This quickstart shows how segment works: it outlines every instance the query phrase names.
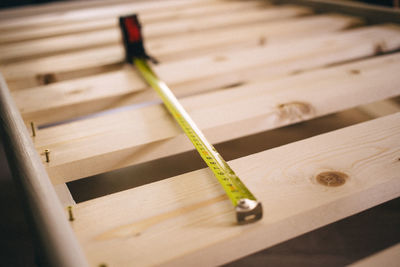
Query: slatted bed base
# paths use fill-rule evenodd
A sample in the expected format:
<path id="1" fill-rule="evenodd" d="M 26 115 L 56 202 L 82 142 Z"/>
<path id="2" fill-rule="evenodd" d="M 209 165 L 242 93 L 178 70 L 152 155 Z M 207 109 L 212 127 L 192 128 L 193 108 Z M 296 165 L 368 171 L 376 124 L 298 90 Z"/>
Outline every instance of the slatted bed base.
<path id="1" fill-rule="evenodd" d="M 42 252 L 41 261 L 44 266 L 215 266 L 230 262 L 370 208 L 400 196 L 400 12 L 357 4 L 335 3 L 329 0 L 275 1 L 204 0 L 98 1 L 62 3 L 0 11 L 0 108 L 2 137 L 6 147 L 9 162 L 26 204 Z M 161 62 L 154 66 L 156 72 L 171 88 L 210 141 L 215 144 L 238 175 L 263 203 L 265 215 L 261 221 L 245 226 L 236 225 L 231 204 L 211 172 L 202 165 L 189 142 L 152 91 L 132 66 L 123 63 L 124 53 L 117 22 L 118 15 L 137 12 L 143 23 L 146 49 Z M 395 263 L 399 261 L 398 245 L 357 263 L 353 266 L 373 266 L 379 262 Z M 110 188 L 95 188 L 74 198 L 66 185 L 74 186 L 87 179 L 101 181 L 106 177 Z"/>

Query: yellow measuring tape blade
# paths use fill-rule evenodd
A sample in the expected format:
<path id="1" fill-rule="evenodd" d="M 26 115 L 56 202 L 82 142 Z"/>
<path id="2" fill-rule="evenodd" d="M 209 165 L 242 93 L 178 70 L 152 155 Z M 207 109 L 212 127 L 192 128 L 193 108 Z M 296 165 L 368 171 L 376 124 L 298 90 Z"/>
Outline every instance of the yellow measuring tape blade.
<path id="1" fill-rule="evenodd" d="M 150 85 L 154 89 L 155 89 L 163 101 L 168 110 L 172 115 L 186 134 L 197 150 L 200 155 L 212 171 L 224 189 L 227 195 L 235 207 L 238 223 L 242 224 L 256 221 L 262 218 L 262 208 L 261 204 L 243 183 L 217 151 L 206 139 L 202 133 L 165 83 L 159 79 L 148 64 L 146 60 L 142 58 L 134 58 L 133 62 L 143 77 Z"/>

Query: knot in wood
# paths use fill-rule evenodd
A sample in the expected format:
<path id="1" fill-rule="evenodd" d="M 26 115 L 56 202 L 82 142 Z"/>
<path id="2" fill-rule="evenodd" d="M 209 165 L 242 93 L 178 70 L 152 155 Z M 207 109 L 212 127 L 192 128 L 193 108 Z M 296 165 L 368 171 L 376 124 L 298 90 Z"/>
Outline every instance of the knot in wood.
<path id="1" fill-rule="evenodd" d="M 335 171 L 330 171 L 326 172 L 323 172 L 318 174 L 316 177 L 317 182 L 325 186 L 329 186 L 334 187 L 340 186 L 344 184 L 348 178 L 348 175 L 344 173 Z"/>
<path id="2" fill-rule="evenodd" d="M 259 46 L 264 46 L 266 44 L 267 40 L 265 36 L 261 36 L 259 39 Z"/>
<path id="3" fill-rule="evenodd" d="M 312 106 L 308 103 L 298 101 L 294 101 L 292 102 L 280 104 L 277 106 L 279 117 L 282 120 L 288 120 L 293 121 L 303 119 L 307 117 L 311 117 L 314 112 L 314 110 Z"/>
<path id="4" fill-rule="evenodd" d="M 227 59 L 227 57 L 220 55 L 216 55 L 218 56 L 214 57 L 214 61 L 216 62 L 220 62 L 228 60 Z"/>
<path id="5" fill-rule="evenodd" d="M 356 69 L 353 69 L 349 71 L 351 74 L 357 75 L 361 73 L 361 71 Z"/>
<path id="6" fill-rule="evenodd" d="M 377 43 L 374 46 L 374 51 L 375 55 L 380 55 L 384 53 L 387 49 L 387 46 L 385 42 L 382 41 Z"/>
<path id="7" fill-rule="evenodd" d="M 49 74 L 38 74 L 36 77 L 37 81 L 42 85 L 45 85 L 56 82 L 57 80 L 56 75 L 52 73 L 47 73 Z"/>

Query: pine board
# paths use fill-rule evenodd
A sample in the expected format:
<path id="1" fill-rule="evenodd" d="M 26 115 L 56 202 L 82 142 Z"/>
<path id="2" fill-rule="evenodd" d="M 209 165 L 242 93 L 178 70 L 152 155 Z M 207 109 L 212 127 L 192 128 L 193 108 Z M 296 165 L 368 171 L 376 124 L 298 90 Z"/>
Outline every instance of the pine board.
<path id="1" fill-rule="evenodd" d="M 384 250 L 374 254 L 366 258 L 356 262 L 350 265 L 352 267 L 372 267 L 376 266 L 395 267 L 399 265 L 400 259 L 400 244 L 397 244 Z"/>
<path id="2" fill-rule="evenodd" d="M 260 222 L 245 226 L 239 227 L 234 224 L 234 212 L 228 200 L 209 170 L 204 169 L 79 204 L 75 208 L 76 219 L 72 226 L 84 248 L 85 252 L 93 266 L 104 263 L 110 266 L 127 266 L 133 264 L 143 266 L 155 265 L 172 266 L 215 266 L 244 256 L 363 210 L 383 202 L 399 196 L 400 188 L 400 168 L 398 156 L 400 149 L 400 113 L 353 126 L 270 150 L 230 162 L 232 167 L 261 201 L 264 206 L 264 217 Z M 319 173 L 335 171 L 348 175 L 344 184 L 339 186 L 325 186 L 318 183 L 315 178 Z"/>
<path id="3" fill-rule="evenodd" d="M 232 22 L 233 17 L 237 18 L 237 24 L 244 23 L 251 21 L 262 21 L 268 17 L 273 17 L 273 12 L 277 18 L 280 14 L 274 11 L 287 12 L 286 8 L 273 7 L 269 8 L 253 8 L 258 4 L 251 1 L 240 8 L 231 8 L 227 5 L 222 9 L 215 13 L 212 9 L 208 10 L 209 15 L 205 16 L 182 16 L 177 20 L 170 16 L 165 16 L 163 7 L 157 10 L 150 10 L 151 14 L 135 9 L 127 9 L 122 14 L 138 13 L 143 15 L 143 22 L 147 22 L 150 30 L 143 31 L 147 36 L 152 37 L 174 33 L 182 33 L 191 30 L 209 29 L 213 26 L 225 26 Z M 118 30 L 118 20 L 115 15 L 110 17 L 106 15 L 105 18 L 100 18 L 84 21 L 77 23 L 76 22 L 56 25 L 49 24 L 45 27 L 38 27 L 30 29 L 6 32 L 0 35 L 1 39 L 0 44 L 5 43 L 18 42 L 61 35 L 105 29 L 113 29 Z M 164 22 L 160 21 L 164 18 L 169 22 L 167 28 Z M 155 15 L 158 10 L 162 13 L 159 16 Z M 109 13 L 105 9 L 104 14 Z M 305 11 L 310 9 L 303 8 Z M 197 25 L 196 21 L 200 22 Z"/>
<path id="4" fill-rule="evenodd" d="M 182 99 L 181 102 L 211 142 L 216 143 L 290 124 L 395 96 L 400 94 L 398 86 L 400 79 L 395 70 L 399 68 L 400 53 L 302 74 L 273 82 L 265 81 L 247 85 L 233 89 Z M 51 162 L 44 163 L 54 183 L 65 182 L 138 163 L 187 151 L 194 148 L 186 138 L 161 104 L 123 111 L 39 130 L 34 140 L 35 146 L 40 154 L 46 149 L 52 150 Z"/>
<path id="5" fill-rule="evenodd" d="M 0 36 L 7 36 L 11 39 L 2 38 L 0 43 L 6 43 L 18 41 L 29 40 L 30 36 L 37 37 L 45 37 L 48 35 L 40 36 L 35 36 L 30 30 L 37 33 L 38 28 L 46 29 L 49 34 L 55 34 L 66 33 L 61 29 L 66 29 L 62 25 L 71 25 L 83 23 L 81 27 L 68 29 L 87 30 L 92 29 L 90 22 L 113 18 L 127 13 L 138 12 L 145 14 L 152 20 L 169 16 L 167 14 L 185 11 L 187 9 L 198 8 L 205 5 L 213 6 L 215 4 L 225 4 L 230 5 L 226 1 L 210 0 L 188 0 L 184 1 L 180 0 L 154 1 L 129 1 L 125 0 L 119 1 L 109 1 L 103 5 L 93 6 L 96 0 L 91 2 L 90 7 L 69 10 L 62 7 L 56 12 L 50 12 L 46 14 L 37 14 L 38 12 L 33 11 L 34 14 L 25 16 L 21 10 L 15 12 L 16 14 L 9 16 L 0 11 L 3 19 L 0 19 Z M 251 6 L 254 1 L 247 1 L 251 4 L 241 4 Z M 7 35 L 14 31 L 19 31 L 11 35 Z M 28 36 L 23 37 L 23 33 L 28 33 Z M 113 20 L 108 20 L 114 26 Z M 21 20 L 20 16 L 24 16 L 24 20 Z M 90 27 L 85 28 L 86 24 Z M 72 32 L 67 30 L 66 32 Z"/>
<path id="6" fill-rule="evenodd" d="M 382 51 L 390 51 L 400 47 L 400 31 L 392 26 L 385 25 L 352 30 L 319 37 L 309 38 L 305 40 L 294 40 L 290 43 L 250 49 L 243 51 L 230 51 L 216 55 L 205 56 L 158 65 L 155 69 L 163 80 L 167 83 L 178 96 L 192 95 L 220 88 L 228 88 L 265 78 L 274 79 L 319 67 L 374 55 Z M 102 110 L 155 99 L 155 93 L 147 87 L 134 70 L 127 66 L 121 70 L 100 75 L 28 90 L 27 93 L 21 92 L 14 93 L 17 104 L 20 108 L 25 120 L 34 121 L 38 124 L 58 121 L 88 114 Z"/>
<path id="7" fill-rule="evenodd" d="M 347 28 L 358 25 L 362 23 L 361 19 L 348 16 L 343 16 L 336 14 L 327 14 L 329 15 L 311 16 L 291 19 L 291 18 L 283 18 L 275 22 L 257 22 L 249 24 L 227 26 L 222 30 L 217 28 L 204 32 L 194 33 L 186 35 L 178 35 L 173 38 L 169 36 L 154 38 L 146 38 L 145 44 L 147 48 L 152 54 L 156 55 L 158 60 L 164 62 L 167 60 L 175 60 L 200 54 L 210 53 L 215 49 L 221 48 L 221 46 L 228 47 L 235 47 L 239 45 L 243 48 L 249 46 L 258 46 L 262 42 L 269 44 L 281 40 L 285 35 L 286 39 L 304 37 L 312 35 L 329 33 L 333 31 Z M 14 62 L 28 59 L 74 51 L 82 49 L 93 48 L 112 45 L 115 46 L 121 46 L 119 29 L 104 29 L 89 32 L 70 34 L 54 37 L 45 38 L 24 42 L 0 45 L 0 63 Z M 312 25 L 314 31 L 309 31 Z"/>
<path id="8" fill-rule="evenodd" d="M 123 46 L 107 46 L 104 47 L 74 52 L 28 60 L 23 62 L 7 63 L 0 64 L 0 68 L 11 89 L 24 88 L 31 87 L 40 84 L 49 80 L 60 80 L 87 75 L 98 72 L 102 72 L 117 64 L 122 64 L 124 56 Z M 216 15 L 207 17 L 201 19 L 193 19 L 179 20 L 172 23 L 155 23 L 143 28 L 144 35 L 150 38 L 156 36 L 167 36 L 173 34 L 186 33 L 184 34 L 215 28 L 222 28 L 231 25 L 237 25 L 254 22 L 269 21 L 309 13 L 311 9 L 293 6 L 284 6 L 272 9 L 258 10 L 248 12 L 244 11 L 240 14 L 230 13 L 223 16 Z M 51 79 L 48 78 L 43 81 L 43 77 L 49 77 L 50 75 Z"/>

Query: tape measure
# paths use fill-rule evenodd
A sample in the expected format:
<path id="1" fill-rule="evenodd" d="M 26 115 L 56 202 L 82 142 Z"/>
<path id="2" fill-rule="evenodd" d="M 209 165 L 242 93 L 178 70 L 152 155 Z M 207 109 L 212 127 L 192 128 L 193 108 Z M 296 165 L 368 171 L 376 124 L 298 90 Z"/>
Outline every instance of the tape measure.
<path id="1" fill-rule="evenodd" d="M 124 43 L 126 51 L 126 61 L 136 66 L 142 76 L 147 82 L 160 96 L 168 110 L 183 130 L 193 144 L 200 155 L 214 174 L 226 193 L 235 208 L 237 220 L 239 224 L 243 224 L 253 222 L 262 218 L 262 205 L 243 183 L 217 151 L 207 140 L 201 131 L 194 122 L 165 83 L 159 79 L 146 60 L 156 61 L 145 52 L 142 36 L 140 24 L 136 15 L 120 17 L 120 24 L 124 39 Z"/>

